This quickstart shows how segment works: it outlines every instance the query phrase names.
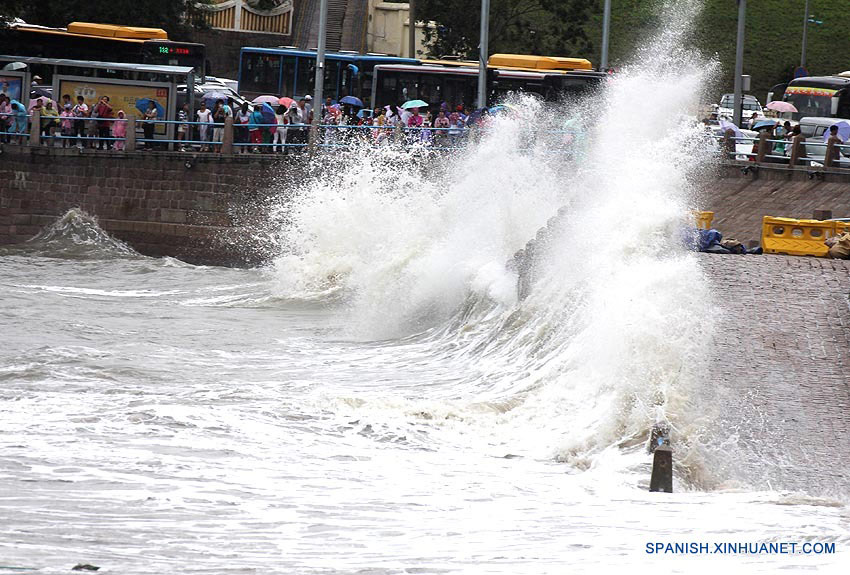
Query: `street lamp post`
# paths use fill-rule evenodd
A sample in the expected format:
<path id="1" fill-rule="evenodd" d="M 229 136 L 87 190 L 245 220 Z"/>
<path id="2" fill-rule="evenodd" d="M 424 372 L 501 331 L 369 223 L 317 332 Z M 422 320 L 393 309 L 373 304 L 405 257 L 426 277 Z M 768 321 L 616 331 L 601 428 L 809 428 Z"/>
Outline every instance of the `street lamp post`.
<path id="1" fill-rule="evenodd" d="M 742 110 L 742 86 L 744 39 L 745 29 L 746 7 L 746 0 L 738 0 L 738 6 L 739 10 L 738 17 L 736 56 L 734 84 L 734 102 L 733 121 L 737 126 L 741 126 Z"/>
<path id="2" fill-rule="evenodd" d="M 609 36 L 610 30 L 611 0 L 605 0 L 603 15 L 603 29 L 602 48 L 600 66 L 600 70 L 605 71 L 608 67 Z"/>
<path id="3" fill-rule="evenodd" d="M 409 58 L 416 58 L 415 25 L 415 0 L 408 0 L 409 6 L 409 35 L 408 39 L 409 45 Z"/>
<path id="4" fill-rule="evenodd" d="M 315 151 L 318 129 L 321 118 L 321 108 L 324 100 L 323 95 L 324 67 L 325 61 L 327 18 L 328 9 L 327 11 L 328 0 L 321 0 L 320 5 L 320 15 L 318 37 L 317 58 L 315 72 L 315 80 L 313 106 L 313 119 L 311 125 L 309 139 L 309 149 L 311 154 Z"/>
<path id="5" fill-rule="evenodd" d="M 479 54 L 478 100 L 477 103 L 477 108 L 484 108 L 487 104 L 487 73 L 488 51 L 489 19 L 489 14 L 490 0 L 482 0 L 481 7 L 480 47 Z"/>
<path id="6" fill-rule="evenodd" d="M 809 0 L 805 0 L 805 10 L 803 24 L 802 44 L 801 55 L 801 60 L 800 67 L 805 69 L 806 60 L 807 38 L 807 30 L 809 18 Z"/>

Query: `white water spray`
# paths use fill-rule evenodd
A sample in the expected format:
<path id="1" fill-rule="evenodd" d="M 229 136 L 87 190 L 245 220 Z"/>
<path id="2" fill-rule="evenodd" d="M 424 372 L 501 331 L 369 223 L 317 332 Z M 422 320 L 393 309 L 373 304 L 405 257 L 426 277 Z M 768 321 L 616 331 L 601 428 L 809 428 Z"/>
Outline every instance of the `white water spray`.
<path id="1" fill-rule="evenodd" d="M 716 315 L 697 259 L 682 248 L 679 235 L 693 205 L 693 182 L 706 167 L 712 152 L 692 116 L 714 68 L 681 47 L 695 3 L 679 4 L 664 17 L 670 24 L 661 37 L 641 50 L 634 65 L 624 68 L 600 93 L 552 111 L 529 99 L 519 99 L 512 115 L 498 119 L 487 137 L 458 158 L 425 157 L 380 150 L 345 158 L 343 166 L 302 189 L 287 211 L 287 254 L 276 263 L 280 289 L 288 294 L 326 289 L 331 285 L 346 293 L 354 338 L 390 338 L 417 333 L 467 365 L 464 388 L 450 394 L 478 407 L 483 401 L 502 406 L 496 416 L 469 412 L 467 422 L 479 422 L 487 444 L 586 465 L 613 445 L 635 452 L 656 420 L 669 420 L 687 458 L 701 431 L 705 407 L 694 403 Z M 515 278 L 503 265 L 563 204 L 572 207 L 537 262 L 530 296 L 520 304 L 515 300 Z M 590 125 L 582 139 L 587 149 L 577 151 L 575 138 L 564 150 L 541 144 L 521 145 L 529 128 Z"/>

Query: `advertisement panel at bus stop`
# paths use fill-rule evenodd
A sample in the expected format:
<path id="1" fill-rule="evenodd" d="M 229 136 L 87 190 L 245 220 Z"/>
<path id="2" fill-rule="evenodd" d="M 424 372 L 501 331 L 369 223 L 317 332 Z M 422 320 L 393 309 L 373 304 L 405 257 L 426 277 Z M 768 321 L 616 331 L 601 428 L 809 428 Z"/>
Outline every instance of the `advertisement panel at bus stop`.
<path id="1" fill-rule="evenodd" d="M 23 78 L 19 76 L 14 76 L 0 75 L 0 92 L 8 97 L 8 98 L 18 100 L 24 102 L 21 99 L 22 94 Z"/>
<path id="2" fill-rule="evenodd" d="M 123 110 L 126 117 L 135 116 L 136 119 L 142 119 L 150 101 L 155 101 L 159 119 L 165 119 L 166 110 L 168 110 L 169 88 L 164 86 L 132 85 L 83 80 L 60 79 L 58 95 L 71 94 L 72 101 L 76 102 L 77 96 L 83 96 L 87 105 L 92 106 L 104 95 L 109 97 L 113 112 L 113 116 L 117 117 L 119 110 Z M 156 134 L 162 135 L 166 134 L 166 124 L 156 124 Z"/>

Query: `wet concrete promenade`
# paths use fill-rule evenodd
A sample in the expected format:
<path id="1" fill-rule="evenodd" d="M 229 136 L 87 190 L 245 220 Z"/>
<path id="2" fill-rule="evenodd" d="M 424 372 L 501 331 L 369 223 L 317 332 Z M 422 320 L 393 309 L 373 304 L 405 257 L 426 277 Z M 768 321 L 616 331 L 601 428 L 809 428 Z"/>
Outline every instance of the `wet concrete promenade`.
<path id="1" fill-rule="evenodd" d="M 850 261 L 773 255 L 753 256 L 721 256 L 701 254 L 700 259 L 722 313 L 708 382 L 715 384 L 723 418 L 747 459 L 736 463 L 752 470 L 750 477 L 756 483 L 770 482 L 773 488 L 806 489 L 809 493 L 835 494 L 850 491 L 850 293 Z"/>

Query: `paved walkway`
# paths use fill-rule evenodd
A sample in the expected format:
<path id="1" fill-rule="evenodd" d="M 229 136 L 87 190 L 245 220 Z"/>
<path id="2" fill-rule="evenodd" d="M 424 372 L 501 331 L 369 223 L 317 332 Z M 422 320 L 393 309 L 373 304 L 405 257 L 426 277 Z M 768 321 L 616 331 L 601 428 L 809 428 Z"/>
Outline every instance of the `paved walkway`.
<path id="1" fill-rule="evenodd" d="M 723 313 L 708 380 L 718 384 L 714 392 L 722 417 L 744 456 L 733 463 L 756 485 L 769 482 L 773 488 L 804 489 L 811 493 L 846 493 L 850 487 L 850 295 L 850 261 L 772 255 L 756 256 L 724 256 L 701 254 L 702 263 Z"/>

